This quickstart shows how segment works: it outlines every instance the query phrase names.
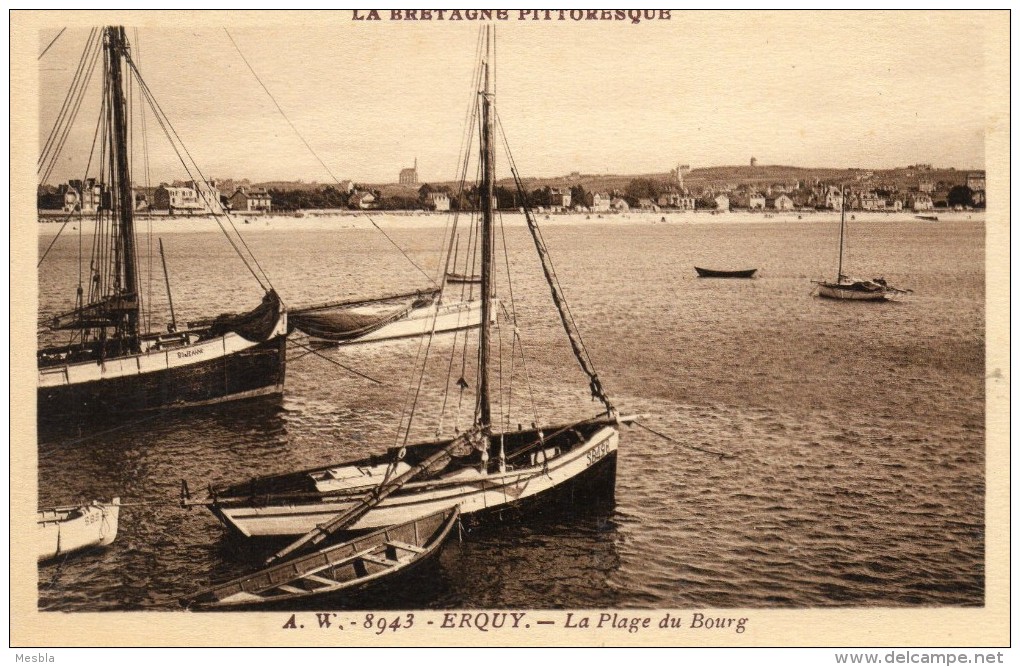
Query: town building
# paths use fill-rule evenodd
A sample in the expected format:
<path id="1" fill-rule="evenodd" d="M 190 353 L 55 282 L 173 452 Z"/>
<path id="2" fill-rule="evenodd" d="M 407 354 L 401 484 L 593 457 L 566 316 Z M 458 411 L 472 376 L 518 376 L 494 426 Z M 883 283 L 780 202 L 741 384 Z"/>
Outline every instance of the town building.
<path id="1" fill-rule="evenodd" d="M 594 193 L 592 196 L 592 211 L 601 212 L 610 210 L 611 204 L 611 199 L 609 195 L 602 193 Z"/>
<path id="2" fill-rule="evenodd" d="M 979 172 L 974 172 L 968 173 L 967 177 L 966 186 L 973 191 L 984 191 L 986 188 L 985 172 L 983 170 Z"/>
<path id="3" fill-rule="evenodd" d="M 790 197 L 784 194 L 779 195 L 773 202 L 773 208 L 778 211 L 790 211 L 794 209 L 794 202 Z"/>
<path id="4" fill-rule="evenodd" d="M 758 194 L 753 194 L 749 196 L 748 209 L 751 210 L 764 210 L 766 207 L 766 199 L 764 195 Z"/>
<path id="5" fill-rule="evenodd" d="M 249 212 L 270 212 L 272 207 L 271 196 L 265 188 L 255 188 L 249 189 L 245 187 L 239 187 L 229 199 L 232 211 Z"/>
<path id="6" fill-rule="evenodd" d="M 95 178 L 88 178 L 83 181 L 78 179 L 69 180 L 67 184 L 62 184 L 58 187 L 58 191 L 63 197 L 63 212 L 70 212 L 93 213 L 97 211 L 101 203 L 102 188 L 97 182 Z"/>
<path id="7" fill-rule="evenodd" d="M 554 209 L 562 208 L 563 209 L 569 209 L 571 202 L 571 194 L 569 190 L 557 189 L 553 189 L 550 193 L 550 207 Z"/>
<path id="8" fill-rule="evenodd" d="M 340 180 L 337 185 L 337 190 L 346 194 L 349 194 L 354 191 L 354 183 L 350 180 L 346 179 L 344 180 Z"/>
<path id="9" fill-rule="evenodd" d="M 426 197 L 425 202 L 426 208 L 435 211 L 450 211 L 450 198 L 446 193 L 440 192 L 429 192 Z"/>
<path id="10" fill-rule="evenodd" d="M 860 195 L 859 202 L 860 209 L 867 211 L 884 210 L 886 207 L 885 199 L 880 197 L 875 192 L 867 192 Z"/>
<path id="11" fill-rule="evenodd" d="M 193 188 L 182 185 L 170 185 L 163 183 L 154 190 L 152 208 L 156 210 L 165 210 L 172 214 L 177 213 L 200 213 L 205 211 L 203 204 L 200 200 L 198 194 Z"/>
<path id="12" fill-rule="evenodd" d="M 844 198 L 843 193 L 839 188 L 829 187 L 825 195 L 824 207 L 828 209 L 839 211 L 843 210 L 843 204 Z"/>
<path id="13" fill-rule="evenodd" d="M 715 198 L 716 209 L 720 211 L 730 211 L 730 201 L 728 196 L 721 194 Z"/>
<path id="14" fill-rule="evenodd" d="M 657 202 L 660 207 L 677 208 L 683 210 L 695 210 L 695 198 L 684 192 L 671 189 L 659 195 Z"/>
<path id="15" fill-rule="evenodd" d="M 410 168 L 405 168 L 400 171 L 398 179 L 399 184 L 404 185 L 413 186 L 418 184 L 417 160 L 415 157 L 414 166 Z"/>
<path id="16" fill-rule="evenodd" d="M 918 184 L 918 191 L 922 193 L 930 194 L 934 192 L 936 186 L 934 181 L 928 180 L 920 180 Z"/>
<path id="17" fill-rule="evenodd" d="M 375 196 L 369 192 L 354 192 L 349 199 L 349 206 L 352 208 L 361 209 L 363 210 L 373 208 L 376 200 Z"/>
<path id="18" fill-rule="evenodd" d="M 934 209 L 934 204 L 932 198 L 927 194 L 923 193 L 919 193 L 914 196 L 912 204 L 912 209 L 915 211 L 925 211 Z"/>

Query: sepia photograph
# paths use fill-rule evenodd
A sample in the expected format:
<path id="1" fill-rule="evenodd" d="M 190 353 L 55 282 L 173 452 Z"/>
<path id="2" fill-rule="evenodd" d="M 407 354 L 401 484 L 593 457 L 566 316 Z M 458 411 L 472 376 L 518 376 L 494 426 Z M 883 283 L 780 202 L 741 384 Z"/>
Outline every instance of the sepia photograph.
<path id="1" fill-rule="evenodd" d="M 442 645 L 555 646 L 1008 646 L 1009 13 L 1001 11 L 365 10 L 306 12 L 12 12 L 11 268 L 12 282 L 11 647 Z M 92 631 L 73 637 L 53 630 L 78 620 Z"/>

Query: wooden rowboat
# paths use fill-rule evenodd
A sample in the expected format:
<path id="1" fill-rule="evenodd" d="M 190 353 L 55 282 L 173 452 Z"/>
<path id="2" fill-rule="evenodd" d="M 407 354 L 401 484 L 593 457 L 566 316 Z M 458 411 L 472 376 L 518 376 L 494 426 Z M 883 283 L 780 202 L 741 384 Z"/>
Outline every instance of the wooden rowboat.
<path id="1" fill-rule="evenodd" d="M 251 608 L 328 596 L 361 594 L 374 586 L 389 585 L 438 556 L 459 516 L 459 506 L 454 507 L 405 523 L 393 526 L 286 561 L 202 591 L 192 599 L 181 601 L 184 606 L 197 610 Z"/>
<path id="2" fill-rule="evenodd" d="M 699 277 L 712 278 L 752 278 L 758 269 L 732 270 L 715 270 L 695 266 L 695 269 Z"/>
<path id="3" fill-rule="evenodd" d="M 116 497 L 108 504 L 96 501 L 81 506 L 43 509 L 38 511 L 37 520 L 38 558 L 40 562 L 87 548 L 110 545 L 115 539 L 117 534 L 120 505 L 120 499 Z"/>
<path id="4" fill-rule="evenodd" d="M 481 283 L 481 275 L 471 275 L 456 273 L 448 273 L 446 277 L 447 282 L 452 283 Z"/>

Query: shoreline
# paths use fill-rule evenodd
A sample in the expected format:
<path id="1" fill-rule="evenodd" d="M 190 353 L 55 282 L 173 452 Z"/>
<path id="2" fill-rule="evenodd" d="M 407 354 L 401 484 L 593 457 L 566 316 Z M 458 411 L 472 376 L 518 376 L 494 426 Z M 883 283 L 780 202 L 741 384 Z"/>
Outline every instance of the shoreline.
<path id="1" fill-rule="evenodd" d="M 371 229 L 375 225 L 388 229 L 428 229 L 445 227 L 453 214 L 412 211 L 361 212 L 332 210 L 321 212 L 306 211 L 301 214 L 259 214 L 220 216 L 222 224 L 232 223 L 239 232 L 300 231 L 327 231 L 337 229 Z M 614 225 L 619 226 L 653 224 L 740 224 L 840 222 L 839 211 L 811 211 L 763 212 L 734 211 L 717 213 L 710 211 L 633 211 L 626 213 L 540 213 L 535 216 L 540 226 Z M 912 222 L 922 225 L 935 225 L 952 222 L 984 223 L 986 217 L 985 210 L 968 211 L 894 212 L 860 211 L 848 212 L 846 221 L 859 223 L 892 222 Z M 217 231 L 216 217 L 208 215 L 182 216 L 152 215 L 135 218 L 139 231 L 151 225 L 152 231 L 162 233 L 197 233 Z M 39 216 L 37 233 L 41 236 L 55 236 L 66 223 L 65 233 L 81 225 L 83 233 L 92 234 L 93 217 L 70 218 Z M 523 214 L 506 212 L 498 215 L 507 227 L 527 226 Z M 936 216 L 938 221 L 922 219 L 919 215 Z"/>

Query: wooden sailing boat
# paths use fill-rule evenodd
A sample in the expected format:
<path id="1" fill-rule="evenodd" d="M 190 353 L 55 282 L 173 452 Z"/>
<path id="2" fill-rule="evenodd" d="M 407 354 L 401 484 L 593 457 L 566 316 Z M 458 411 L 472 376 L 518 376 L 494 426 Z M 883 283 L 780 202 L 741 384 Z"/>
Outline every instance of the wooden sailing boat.
<path id="1" fill-rule="evenodd" d="M 875 278 L 870 280 L 852 279 L 843 274 L 843 265 L 845 230 L 846 193 L 841 190 L 841 205 L 839 255 L 837 278 L 835 282 L 821 281 L 814 281 L 817 286 L 814 292 L 820 297 L 841 300 L 866 301 L 886 301 L 897 295 L 906 293 L 911 290 L 904 290 L 889 286 L 883 278 Z"/>
<path id="2" fill-rule="evenodd" d="M 443 287 L 429 289 L 370 299 L 336 302 L 290 310 L 289 316 L 292 329 L 300 330 L 311 338 L 341 345 L 370 343 L 449 332 L 478 327 L 481 320 L 481 300 L 443 301 Z"/>
<path id="3" fill-rule="evenodd" d="M 635 417 L 620 417 L 604 391 L 571 317 L 533 213 L 525 206 L 526 219 L 556 307 L 575 356 L 588 378 L 592 396 L 604 405 L 604 411 L 592 417 L 550 425 L 501 430 L 493 422 L 490 392 L 491 352 L 493 335 L 495 222 L 494 217 L 495 107 L 487 47 L 476 77 L 485 84 L 479 95 L 481 184 L 481 274 L 482 314 L 479 338 L 476 402 L 473 425 L 453 438 L 395 446 L 378 455 L 211 488 L 207 497 L 194 500 L 182 482 L 182 505 L 205 505 L 238 538 L 291 536 L 299 538 L 269 560 L 289 558 L 334 534 L 375 529 L 414 520 L 458 505 L 464 522 L 472 523 L 495 517 L 531 516 L 537 508 L 562 507 L 575 510 L 593 500 L 613 500 L 620 424 L 633 422 Z M 511 159 L 511 171 L 519 189 L 524 190 Z"/>
<path id="4" fill-rule="evenodd" d="M 108 27 L 92 34 L 87 49 L 103 50 L 105 79 L 103 113 L 106 160 L 101 161 L 96 187 L 100 195 L 96 214 L 98 261 L 93 263 L 88 289 L 78 284 L 77 308 L 52 318 L 50 329 L 72 333 L 70 342 L 38 350 L 38 413 L 40 425 L 122 415 L 133 412 L 209 404 L 283 392 L 287 319 L 283 304 L 271 287 L 259 280 L 266 292 L 261 304 L 248 313 L 229 314 L 178 329 L 174 321 L 161 332 L 142 332 L 142 308 L 136 251 L 133 187 L 129 170 L 129 110 L 125 95 L 126 82 L 133 76 L 147 98 L 149 93 L 133 62 L 123 27 Z"/>

